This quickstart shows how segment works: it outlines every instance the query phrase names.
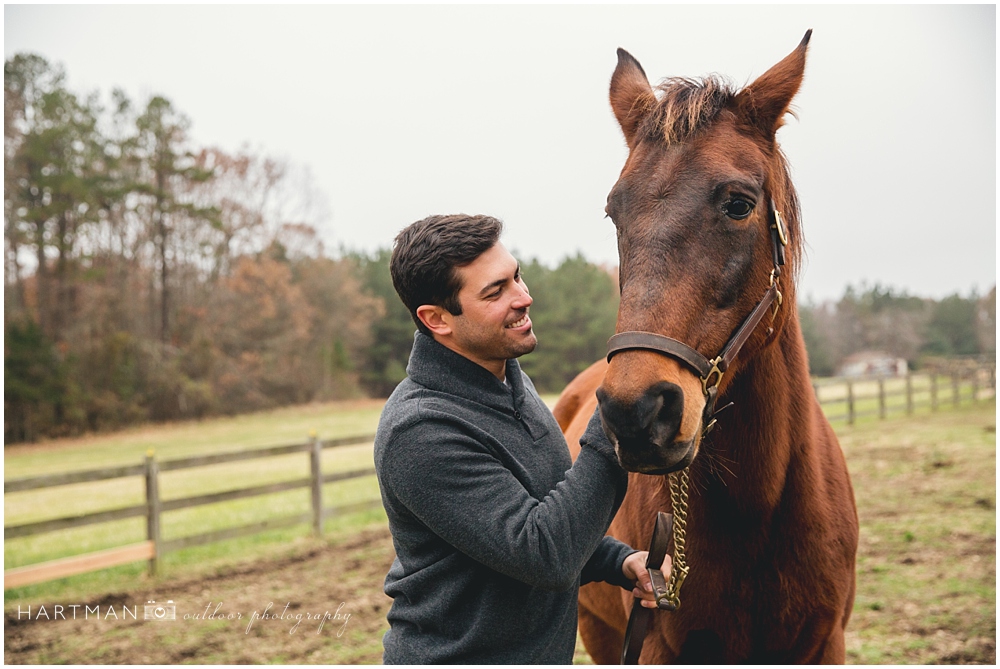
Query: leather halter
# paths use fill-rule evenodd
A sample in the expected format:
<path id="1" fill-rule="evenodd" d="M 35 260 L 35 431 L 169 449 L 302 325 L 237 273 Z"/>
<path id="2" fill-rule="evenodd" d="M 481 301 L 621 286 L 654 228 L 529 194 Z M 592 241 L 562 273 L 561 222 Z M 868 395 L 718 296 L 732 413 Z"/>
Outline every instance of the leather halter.
<path id="1" fill-rule="evenodd" d="M 629 331 L 616 334 L 608 340 L 608 360 L 621 351 L 639 349 L 657 352 L 683 363 L 700 377 L 707 402 L 703 416 L 703 436 L 715 426 L 714 409 L 719 383 L 737 354 L 764 317 L 768 309 L 772 308 L 772 321 L 782 301 L 782 296 L 778 286 L 778 280 L 785 262 L 785 248 L 788 242 L 787 229 L 779 212 L 775 209 L 774 200 L 770 199 L 768 208 L 772 246 L 773 267 L 770 286 L 760 301 L 730 338 L 717 356 L 710 360 L 695 349 L 675 339 L 655 333 L 640 331 Z"/>

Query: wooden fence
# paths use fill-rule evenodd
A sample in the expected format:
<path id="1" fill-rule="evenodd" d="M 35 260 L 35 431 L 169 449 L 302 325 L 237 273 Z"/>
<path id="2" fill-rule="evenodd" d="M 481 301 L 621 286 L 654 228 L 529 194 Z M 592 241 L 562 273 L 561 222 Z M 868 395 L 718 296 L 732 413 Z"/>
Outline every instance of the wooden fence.
<path id="1" fill-rule="evenodd" d="M 324 517 L 380 506 L 380 499 L 326 508 L 322 504 L 322 484 L 372 475 L 376 472 L 373 467 L 356 470 L 323 474 L 320 467 L 322 449 L 367 443 L 374 441 L 374 434 L 323 441 L 313 436 L 307 443 L 201 456 L 158 462 L 152 452 L 147 453 L 144 464 L 73 472 L 5 481 L 4 494 L 80 483 L 139 476 L 144 477 L 146 500 L 144 504 L 18 525 L 4 527 L 5 539 L 35 535 L 53 531 L 142 516 L 146 518 L 147 540 L 138 543 L 4 571 L 4 589 L 37 583 L 142 560 L 148 560 L 150 573 L 156 574 L 162 556 L 167 552 L 310 522 L 316 535 L 321 535 Z M 159 491 L 159 474 L 164 472 L 232 462 L 287 455 L 306 452 L 310 465 L 309 477 L 216 493 L 162 501 Z M 275 493 L 300 488 L 311 488 L 311 512 L 274 518 L 246 525 L 164 541 L 160 535 L 161 515 L 165 512 L 220 502 Z"/>
<path id="2" fill-rule="evenodd" d="M 374 434 L 326 441 L 312 437 L 307 443 L 202 456 L 158 462 L 152 453 L 147 454 L 144 464 L 65 473 L 5 481 L 4 494 L 80 483 L 136 476 L 144 476 L 146 497 L 145 504 L 5 527 L 4 532 L 7 539 L 141 516 L 146 518 L 147 540 L 139 543 L 4 571 L 4 590 L 147 559 L 150 573 L 156 574 L 161 557 L 167 552 L 310 522 L 316 534 L 321 534 L 324 517 L 379 506 L 379 499 L 328 508 L 322 505 L 322 484 L 373 475 L 374 468 L 323 474 L 320 467 L 322 449 L 372 442 Z M 934 411 L 946 405 L 957 406 L 995 396 L 995 362 L 943 372 L 937 371 L 892 378 L 828 379 L 813 384 L 816 395 L 829 420 L 855 424 L 860 418 L 875 417 L 882 419 L 897 413 L 911 414 L 924 408 Z M 310 465 L 310 477 L 216 493 L 162 501 L 159 492 L 159 475 L 163 472 L 247 460 L 287 455 L 306 452 Z M 162 513 L 196 506 L 281 492 L 300 488 L 311 488 L 311 511 L 166 541 L 160 537 L 160 522 Z"/>
<path id="3" fill-rule="evenodd" d="M 995 397 L 996 387 L 995 363 L 980 363 L 974 366 L 965 366 L 943 371 L 937 370 L 897 377 L 843 378 L 824 379 L 813 384 L 816 395 L 829 421 L 844 421 L 851 426 L 863 418 L 885 419 L 890 415 L 904 414 L 909 415 L 922 410 L 936 411 L 945 406 L 956 407 Z"/>

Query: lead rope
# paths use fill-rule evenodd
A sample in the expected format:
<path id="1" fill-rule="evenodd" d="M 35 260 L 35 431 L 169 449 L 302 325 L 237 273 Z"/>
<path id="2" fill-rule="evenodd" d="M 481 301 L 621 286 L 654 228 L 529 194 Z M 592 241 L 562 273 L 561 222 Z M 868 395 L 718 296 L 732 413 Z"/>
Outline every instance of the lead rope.
<path id="1" fill-rule="evenodd" d="M 675 610 L 680 607 L 680 590 L 689 572 L 689 568 L 686 562 L 685 546 L 686 542 L 686 527 L 688 507 L 689 478 L 688 469 L 685 468 L 679 472 L 674 472 L 668 475 L 673 517 L 673 531 L 674 549 L 669 580 L 667 586 L 666 602 Z"/>

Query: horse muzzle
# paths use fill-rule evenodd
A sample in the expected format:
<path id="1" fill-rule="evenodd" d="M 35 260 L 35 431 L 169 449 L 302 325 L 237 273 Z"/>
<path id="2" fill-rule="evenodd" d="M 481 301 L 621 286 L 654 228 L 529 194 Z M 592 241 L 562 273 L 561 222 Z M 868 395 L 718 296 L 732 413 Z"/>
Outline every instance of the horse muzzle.
<path id="1" fill-rule="evenodd" d="M 607 435 L 615 446 L 618 458 L 623 468 L 630 471 L 646 474 L 664 474 L 684 468 L 694 459 L 697 449 L 697 438 L 678 440 L 683 417 L 684 403 L 684 393 L 678 385 L 662 380 L 650 387 L 635 400 L 623 401 L 609 394 L 602 385 L 597 391 L 603 426 Z"/>

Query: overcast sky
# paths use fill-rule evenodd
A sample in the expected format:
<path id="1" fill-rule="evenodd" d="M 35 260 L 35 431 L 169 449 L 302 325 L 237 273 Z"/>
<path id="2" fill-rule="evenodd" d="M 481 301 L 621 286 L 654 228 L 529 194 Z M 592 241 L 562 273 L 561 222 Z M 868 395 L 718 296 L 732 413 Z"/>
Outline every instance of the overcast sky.
<path id="1" fill-rule="evenodd" d="M 742 86 L 793 50 L 808 27 L 814 30 L 795 118 L 778 133 L 801 198 L 808 253 L 799 299 L 839 298 L 846 285 L 878 282 L 927 297 L 989 290 L 996 282 L 996 6 L 586 6 L 70 6 L 4 5 L 4 57 L 30 50 L 66 67 L 70 87 L 80 93 L 122 87 L 138 102 L 161 93 L 191 119 L 194 141 L 234 151 L 244 144 L 311 169 L 316 187 L 325 194 L 329 213 L 322 231 L 329 246 L 371 250 L 389 244 L 400 227 L 432 213 L 489 213 L 506 221 L 505 244 L 525 260 L 535 256 L 550 265 L 579 251 L 592 261 L 618 264 L 614 234 L 602 208 L 628 152 L 606 99 L 619 45 L 633 53 L 654 83 L 665 76 L 723 74 Z"/>

